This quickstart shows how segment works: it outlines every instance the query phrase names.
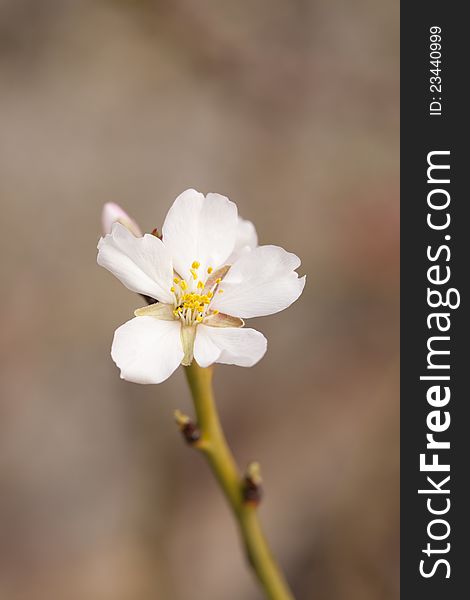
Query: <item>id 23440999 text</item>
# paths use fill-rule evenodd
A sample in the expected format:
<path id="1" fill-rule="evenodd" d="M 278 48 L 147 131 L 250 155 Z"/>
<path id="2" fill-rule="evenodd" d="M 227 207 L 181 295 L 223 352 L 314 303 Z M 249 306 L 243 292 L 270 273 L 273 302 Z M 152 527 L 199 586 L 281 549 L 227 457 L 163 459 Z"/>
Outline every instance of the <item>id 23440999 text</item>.
<path id="1" fill-rule="evenodd" d="M 431 26 L 429 30 L 429 90 L 431 95 L 431 99 L 429 103 L 429 116 L 441 116 L 443 103 L 443 92 L 441 60 L 442 56 L 442 31 L 440 26 Z"/>

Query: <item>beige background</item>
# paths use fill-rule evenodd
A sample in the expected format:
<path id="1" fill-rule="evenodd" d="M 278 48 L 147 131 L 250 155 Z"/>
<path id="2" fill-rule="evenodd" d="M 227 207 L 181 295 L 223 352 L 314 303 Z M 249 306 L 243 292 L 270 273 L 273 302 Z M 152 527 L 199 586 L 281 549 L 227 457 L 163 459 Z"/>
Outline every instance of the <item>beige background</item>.
<path id="1" fill-rule="evenodd" d="M 0 191 L 1 207 L 0 600 L 258 600 L 262 598 L 243 562 L 231 517 L 202 459 L 183 444 L 171 421 L 173 409 L 192 410 L 181 370 L 163 385 L 148 387 L 122 383 L 108 353 L 114 329 L 129 318 L 140 301 L 95 263 L 101 205 L 107 201 L 119 202 L 148 230 L 160 225 L 174 197 L 189 186 L 225 194 L 238 203 L 242 215 L 256 222 L 261 242 L 279 244 L 301 256 L 308 283 L 300 301 L 282 314 L 250 322 L 269 337 L 268 354 L 256 368 L 219 367 L 215 376 L 220 408 L 230 441 L 241 465 L 254 458 L 262 462 L 266 491 L 260 517 L 299 600 L 386 600 L 398 596 L 398 2 L 365 0 L 153 1 L 0 0 Z"/>

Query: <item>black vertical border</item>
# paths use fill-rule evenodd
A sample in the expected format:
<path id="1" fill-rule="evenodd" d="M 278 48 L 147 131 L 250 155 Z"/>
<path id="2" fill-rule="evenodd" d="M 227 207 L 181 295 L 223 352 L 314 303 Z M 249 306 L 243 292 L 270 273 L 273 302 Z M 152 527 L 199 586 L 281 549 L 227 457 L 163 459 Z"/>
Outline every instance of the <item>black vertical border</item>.
<path id="1" fill-rule="evenodd" d="M 464 16 L 465 4 L 432 0 L 401 3 L 401 599 L 406 600 L 448 600 L 469 598 L 470 560 L 470 415 L 469 406 L 470 352 L 468 282 L 470 275 L 470 193 L 468 189 L 470 177 L 469 158 L 469 109 L 468 90 L 470 23 Z M 426 415 L 432 409 L 426 402 L 427 383 L 418 379 L 426 370 L 426 341 L 430 334 L 426 324 L 426 317 L 431 310 L 427 307 L 426 297 L 428 261 L 426 255 L 426 246 L 440 244 L 445 233 L 431 231 L 426 225 L 428 184 L 426 179 L 427 153 L 434 150 L 450 150 L 451 184 L 447 188 L 451 194 L 451 225 L 447 233 L 451 235 L 451 286 L 460 289 L 461 306 L 451 311 L 450 348 L 451 426 L 441 439 L 450 439 L 451 448 L 448 454 L 451 465 L 450 494 L 451 508 L 446 517 L 451 525 L 449 561 L 451 566 L 451 578 L 445 579 L 445 569 L 439 568 L 433 577 L 426 579 L 419 574 L 419 561 L 427 557 L 421 552 L 429 540 L 425 529 L 432 518 L 426 507 L 426 496 L 418 495 L 417 490 L 426 486 L 426 475 L 419 472 L 419 454 L 426 451 Z M 435 25 L 442 28 L 442 117 L 429 116 L 430 86 L 429 41 L 430 27 Z"/>

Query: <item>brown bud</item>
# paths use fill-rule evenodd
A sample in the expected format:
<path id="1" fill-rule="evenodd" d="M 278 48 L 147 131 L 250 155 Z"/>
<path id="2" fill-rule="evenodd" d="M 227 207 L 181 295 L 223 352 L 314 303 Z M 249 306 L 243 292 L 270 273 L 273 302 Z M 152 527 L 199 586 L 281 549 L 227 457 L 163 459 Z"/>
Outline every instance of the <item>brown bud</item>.
<path id="1" fill-rule="evenodd" d="M 260 466 L 258 462 L 253 462 L 248 465 L 247 470 L 242 483 L 242 494 L 244 503 L 256 506 L 260 503 L 263 495 L 262 482 L 260 471 Z"/>
<path id="2" fill-rule="evenodd" d="M 185 440 L 189 445 L 193 445 L 200 439 L 201 435 L 199 427 L 186 415 L 179 410 L 176 410 L 174 414 L 176 422 Z"/>

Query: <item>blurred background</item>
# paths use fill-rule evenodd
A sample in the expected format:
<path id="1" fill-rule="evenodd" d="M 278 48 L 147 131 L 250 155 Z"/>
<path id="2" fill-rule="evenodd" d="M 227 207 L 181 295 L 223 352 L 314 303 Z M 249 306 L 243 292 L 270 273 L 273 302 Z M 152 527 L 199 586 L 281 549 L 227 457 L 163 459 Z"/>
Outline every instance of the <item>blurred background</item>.
<path id="1" fill-rule="evenodd" d="M 222 420 L 240 466 L 259 459 L 265 477 L 265 497 L 260 512 L 266 532 L 299 600 L 385 600 L 398 598 L 398 3 L 392 0 L 259 0 L 255 2 L 170 0 L 0 0 L 0 189 L 1 209 L 0 600 L 261 600 L 260 592 L 244 564 L 232 518 L 201 456 L 185 446 L 173 423 L 173 409 L 192 410 L 182 371 L 160 386 L 138 386 L 121 381 L 109 354 L 113 332 L 142 302 L 95 262 L 103 202 L 119 202 L 148 231 L 160 226 L 173 199 L 187 187 L 219 192 L 237 202 L 241 214 L 256 223 L 261 243 L 276 243 L 301 256 L 308 279 L 303 297 L 285 313 L 250 322 L 269 337 L 268 355 L 254 369 L 218 366 L 215 379 Z"/>

